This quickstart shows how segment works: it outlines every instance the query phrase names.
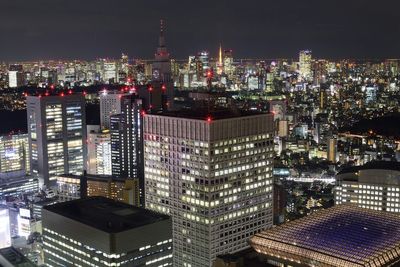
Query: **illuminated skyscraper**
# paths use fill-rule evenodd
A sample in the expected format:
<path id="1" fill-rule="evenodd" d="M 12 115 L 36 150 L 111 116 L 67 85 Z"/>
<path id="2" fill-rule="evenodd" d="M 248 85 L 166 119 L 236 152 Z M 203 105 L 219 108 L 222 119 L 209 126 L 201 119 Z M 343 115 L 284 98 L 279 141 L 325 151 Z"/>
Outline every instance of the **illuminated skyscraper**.
<path id="1" fill-rule="evenodd" d="M 111 116 L 111 127 L 110 131 L 111 137 L 111 149 L 112 171 L 112 175 L 116 177 L 135 179 L 139 179 L 141 194 L 141 203 L 144 204 L 144 188 L 143 145 L 142 108 L 142 100 L 136 95 L 126 95 L 121 98 L 121 114 Z"/>
<path id="2" fill-rule="evenodd" d="M 274 125 L 272 114 L 243 114 L 227 111 L 204 113 L 198 111 L 192 112 L 166 113 L 158 115 L 148 114 L 144 115 L 144 128 L 146 207 L 153 210 L 171 215 L 173 219 L 174 266 L 185 266 L 200 267 L 211 266 L 213 260 L 217 255 L 235 252 L 248 247 L 247 239 L 258 232 L 272 226 L 272 182 L 273 140 Z"/>
<path id="3" fill-rule="evenodd" d="M 233 51 L 231 50 L 225 50 L 224 53 L 223 66 L 224 64 L 224 72 L 229 76 L 233 75 L 234 71 L 233 58 Z"/>
<path id="4" fill-rule="evenodd" d="M 99 95 L 100 103 L 100 124 L 102 129 L 110 129 L 110 116 L 116 114 L 120 114 L 121 112 L 121 98 L 123 94 L 122 94 L 118 91 L 112 91 L 102 90 Z"/>
<path id="5" fill-rule="evenodd" d="M 88 164 L 87 167 L 87 172 L 91 174 L 107 175 L 111 175 L 112 171 L 111 164 L 111 145 L 110 130 L 104 130 L 100 131 L 99 126 L 98 126 L 93 129 L 88 127 L 88 139 L 87 150 L 88 154 L 87 159 Z"/>
<path id="6" fill-rule="evenodd" d="M 32 174 L 39 175 L 41 182 L 46 185 L 55 182 L 56 176 L 65 173 L 82 174 L 83 172 L 86 155 L 86 132 L 85 101 L 83 95 L 62 95 L 56 96 L 27 96 L 27 111 L 28 131 L 30 158 Z"/>
<path id="7" fill-rule="evenodd" d="M 15 88 L 19 87 L 23 85 L 23 72 L 22 65 L 10 65 L 8 73 L 8 83 L 10 88 Z"/>
<path id="8" fill-rule="evenodd" d="M 313 77 L 312 72 L 311 66 L 312 54 L 311 50 L 301 50 L 299 54 L 299 67 L 300 77 L 306 80 L 308 80 L 312 78 Z"/>
<path id="9" fill-rule="evenodd" d="M 26 174 L 30 174 L 29 152 L 28 139 L 28 134 L 18 134 L 16 135 L 6 135 L 0 137 L 0 177 L 3 176 L 4 177 L 16 175 L 22 176 Z"/>

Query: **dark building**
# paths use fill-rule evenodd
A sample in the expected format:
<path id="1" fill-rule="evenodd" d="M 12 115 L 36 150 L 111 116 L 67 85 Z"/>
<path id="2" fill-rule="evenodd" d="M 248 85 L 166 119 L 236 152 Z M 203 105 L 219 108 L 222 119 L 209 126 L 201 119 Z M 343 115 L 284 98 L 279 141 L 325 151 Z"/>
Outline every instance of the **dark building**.
<path id="1" fill-rule="evenodd" d="M 172 227 L 170 217 L 103 197 L 90 197 L 56 204 L 44 207 L 42 213 L 45 265 L 50 266 L 80 266 L 84 267 L 95 266 L 99 267 L 106 266 L 146 266 L 150 267 L 161 266 L 172 266 Z"/>
<path id="2" fill-rule="evenodd" d="M 111 116 L 110 122 L 112 166 L 112 175 L 116 177 L 135 179 L 139 179 L 141 198 L 141 204 L 144 205 L 144 176 L 143 153 L 143 118 L 142 114 L 143 110 L 142 100 L 136 93 L 131 95 L 125 95 L 121 97 L 121 114 Z"/>
<path id="3" fill-rule="evenodd" d="M 5 267 L 34 267 L 38 265 L 36 265 L 24 256 L 16 249 L 12 247 L 6 247 L 8 248 L 4 248 L 0 249 L 0 266 Z"/>

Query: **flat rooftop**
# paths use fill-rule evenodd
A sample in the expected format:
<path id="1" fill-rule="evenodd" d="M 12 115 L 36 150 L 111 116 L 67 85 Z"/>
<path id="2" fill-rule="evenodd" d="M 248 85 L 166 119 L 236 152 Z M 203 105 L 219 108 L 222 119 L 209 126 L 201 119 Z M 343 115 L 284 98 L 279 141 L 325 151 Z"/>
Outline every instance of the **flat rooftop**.
<path id="1" fill-rule="evenodd" d="M 16 249 L 13 247 L 6 247 L 8 248 L 4 248 L 0 249 L 0 266 L 4 266 L 1 264 L 5 264 L 8 263 L 13 265 L 11 266 L 22 267 L 32 267 L 37 266 L 31 262 Z M 7 262 L 2 262 L 5 260 Z"/>
<path id="2" fill-rule="evenodd" d="M 42 208 L 44 209 L 57 214 L 79 222 L 81 223 L 108 233 L 115 233 L 124 231 L 161 221 L 169 219 L 169 216 L 160 214 L 155 212 L 127 204 L 103 197 L 90 197 L 86 198 L 80 199 L 49 205 Z"/>
<path id="3" fill-rule="evenodd" d="M 174 117 L 193 119 L 204 120 L 209 120 L 207 119 L 216 120 L 227 119 L 240 117 L 253 116 L 255 115 L 270 114 L 266 112 L 252 111 L 239 110 L 225 109 L 212 110 L 202 109 L 195 109 L 185 109 L 177 111 L 166 111 L 155 113 L 151 113 L 151 115 L 156 115 Z"/>
<path id="4" fill-rule="evenodd" d="M 357 166 L 345 168 L 338 173 L 337 175 L 348 173 L 356 172 L 360 170 L 376 169 L 387 170 L 396 171 L 400 171 L 400 162 L 390 161 L 371 161 L 361 166 Z"/>
<path id="5" fill-rule="evenodd" d="M 252 237 L 249 242 L 256 251 L 269 257 L 283 260 L 304 266 L 312 265 L 319 266 L 387 266 L 400 260 L 400 216 L 390 213 L 360 208 L 354 205 L 343 204 L 325 210 L 319 211 L 311 215 L 262 232 Z"/>

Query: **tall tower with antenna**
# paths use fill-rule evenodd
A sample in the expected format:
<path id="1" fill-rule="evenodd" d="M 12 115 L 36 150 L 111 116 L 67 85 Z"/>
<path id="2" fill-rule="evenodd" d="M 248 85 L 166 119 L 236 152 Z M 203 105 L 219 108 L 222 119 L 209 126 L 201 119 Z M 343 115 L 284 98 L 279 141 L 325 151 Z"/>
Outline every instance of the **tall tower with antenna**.
<path id="1" fill-rule="evenodd" d="M 164 20 L 160 19 L 160 29 L 158 47 L 157 47 L 154 60 L 152 64 L 152 80 L 151 84 L 152 86 L 152 90 L 161 90 L 163 97 L 163 109 L 172 108 L 174 93 L 174 88 L 172 76 L 171 67 L 170 55 L 167 49 L 165 41 L 165 25 Z"/>

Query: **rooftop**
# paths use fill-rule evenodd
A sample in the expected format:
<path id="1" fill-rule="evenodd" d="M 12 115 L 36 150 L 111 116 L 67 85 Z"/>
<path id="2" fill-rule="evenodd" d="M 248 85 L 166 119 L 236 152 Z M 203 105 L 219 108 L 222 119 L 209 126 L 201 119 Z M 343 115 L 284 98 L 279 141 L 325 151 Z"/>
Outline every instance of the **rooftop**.
<path id="1" fill-rule="evenodd" d="M 360 170 L 376 169 L 389 170 L 396 171 L 400 171 L 400 162 L 388 161 L 372 161 L 360 166 L 349 167 L 340 171 L 337 175 L 340 175 L 346 173 L 351 173 L 356 172 Z"/>
<path id="2" fill-rule="evenodd" d="M 79 222 L 108 233 L 116 233 L 139 227 L 161 221 L 169 219 L 169 217 L 146 209 L 136 207 L 120 202 L 103 197 L 89 197 L 87 198 L 79 199 L 47 206 L 42 208 L 49 211 Z"/>
<path id="3" fill-rule="evenodd" d="M 262 232 L 250 238 L 250 245 L 258 252 L 273 258 L 279 258 L 299 264 L 310 265 L 349 266 L 386 266 L 400 260 L 400 217 L 391 213 L 360 208 L 353 205 L 345 204 L 317 212 L 311 215 Z"/>
<path id="4" fill-rule="evenodd" d="M 16 249 L 12 247 L 6 247 L 8 248 L 4 248 L 0 249 L 0 266 L 2 266 L 2 263 L 5 264 L 7 263 L 3 263 L 1 258 L 4 258 L 9 263 L 13 265 L 11 266 L 22 267 L 32 267 L 37 266 L 34 264 L 25 257 Z"/>
<path id="5" fill-rule="evenodd" d="M 217 120 L 234 118 L 266 114 L 268 113 L 256 111 L 234 110 L 226 108 L 216 109 L 218 110 L 197 109 L 195 110 L 191 109 L 187 109 L 176 111 L 165 111 L 157 113 L 152 113 L 152 115 L 168 116 L 173 117 L 185 118 L 189 119 L 208 120 Z"/>

